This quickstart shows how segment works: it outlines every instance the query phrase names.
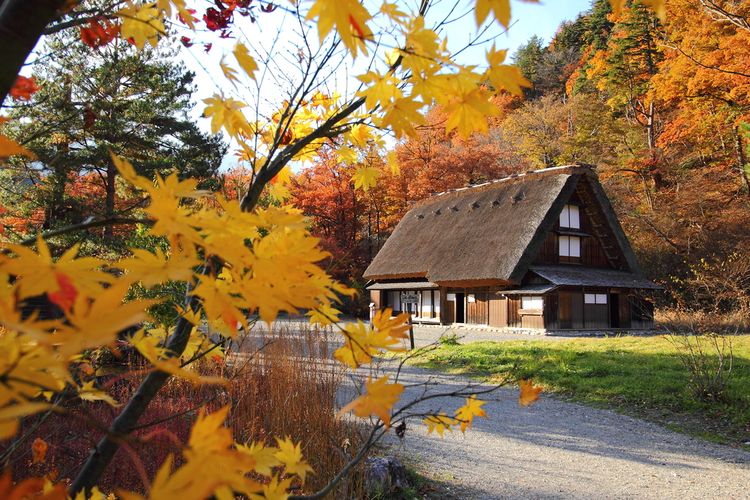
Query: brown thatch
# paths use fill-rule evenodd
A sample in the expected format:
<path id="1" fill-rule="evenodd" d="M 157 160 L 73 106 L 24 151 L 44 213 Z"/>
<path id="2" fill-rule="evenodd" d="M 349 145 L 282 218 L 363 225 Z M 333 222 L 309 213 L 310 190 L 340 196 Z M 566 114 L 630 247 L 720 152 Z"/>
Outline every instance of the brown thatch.
<path id="1" fill-rule="evenodd" d="M 598 200 L 610 223 L 614 220 L 613 230 L 631 271 L 638 272 L 637 263 L 624 234 L 592 170 L 588 167 L 572 166 L 536 171 L 436 195 L 420 202 L 404 216 L 364 274 L 365 279 L 380 280 L 425 278 L 431 282 L 444 285 L 459 282 L 492 282 L 519 283 L 536 255 L 549 230 L 553 227 L 560 212 L 582 178 L 588 178 Z"/>

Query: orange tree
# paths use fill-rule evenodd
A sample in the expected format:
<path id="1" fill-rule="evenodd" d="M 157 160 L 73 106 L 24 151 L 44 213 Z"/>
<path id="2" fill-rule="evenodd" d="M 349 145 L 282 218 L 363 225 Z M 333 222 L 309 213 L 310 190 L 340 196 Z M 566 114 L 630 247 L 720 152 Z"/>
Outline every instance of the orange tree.
<path id="1" fill-rule="evenodd" d="M 72 374 L 82 351 L 112 345 L 123 330 L 132 329 L 128 342 L 149 362 L 150 372 L 119 412 L 76 475 L 68 491 L 73 495 L 92 492 L 118 447 L 125 442 L 150 403 L 170 377 L 182 377 L 197 383 L 223 383 L 222 379 L 204 378 L 185 366 L 249 329 L 250 314 L 271 323 L 281 311 L 309 310 L 312 322 L 336 322 L 335 302 L 351 291 L 328 276 L 317 264 L 326 256 L 306 229 L 306 222 L 296 209 L 280 204 L 261 209 L 257 203 L 269 183 L 272 196 L 283 200 L 289 163 L 312 158 L 323 145 L 332 144 L 344 155 L 355 145 L 382 141 L 382 132 L 401 137 L 415 134 L 428 106 L 438 104 L 446 115 L 445 128 L 464 136 L 487 129 L 487 118 L 496 112 L 489 88 L 519 93 L 526 82 L 515 67 L 504 65 L 505 51 L 490 47 L 482 64 L 461 64 L 445 40 L 446 24 L 473 10 L 479 41 L 491 26 L 509 26 L 510 0 L 459 2 L 436 22 L 429 22 L 430 1 L 424 0 L 411 8 L 387 1 L 362 4 L 355 0 L 290 1 L 259 6 L 248 0 L 216 0 L 207 10 L 204 2 L 181 0 L 136 1 L 4 0 L 0 5 L 0 100 L 11 94 L 20 99 L 34 91 L 34 82 L 16 75 L 42 33 L 79 28 L 83 42 L 95 48 L 119 36 L 141 49 L 197 27 L 196 9 L 204 8 L 205 29 L 229 37 L 235 16 L 285 15 L 269 45 L 244 37 L 219 64 L 225 76 L 245 97 L 220 93 L 204 100 L 213 131 L 224 130 L 250 168 L 249 184 L 240 201 L 198 191 L 194 180 L 179 180 L 175 174 L 154 179 L 138 176 L 127 158 L 111 156 L 122 178 L 149 201 L 139 216 L 89 220 L 23 241 L 5 243 L 0 259 L 0 439 L 16 437 L 20 418 L 42 412 L 62 412 L 78 399 L 111 401 L 111 396 L 96 386 L 96 379 Z M 166 459 L 146 493 L 153 498 L 231 497 L 234 492 L 254 497 L 285 498 L 293 480 L 303 481 L 309 470 L 298 445 L 287 439 L 270 448 L 257 444 L 237 445 L 223 423 L 229 408 L 212 413 L 200 412 L 179 460 Z M 413 410 L 415 401 L 398 403 L 405 386 L 387 376 L 367 378 L 358 397 L 340 411 L 372 420 L 372 432 L 352 460 L 316 497 L 325 495 L 392 425 L 410 416 L 423 416 L 430 430 L 469 427 L 474 418 L 485 414 L 470 387 L 447 394 L 467 399 L 453 415 Z M 150 235 L 167 240 L 167 250 L 133 250 L 132 255 L 113 262 L 79 255 L 76 245 L 55 256 L 46 242 L 61 234 L 104 225 L 146 223 Z M 341 327 L 342 344 L 333 357 L 352 370 L 371 363 L 374 356 L 401 348 L 406 318 L 383 311 L 369 326 L 360 322 Z M 149 313 L 154 301 L 143 299 L 125 300 L 133 284 L 147 288 L 174 281 L 186 282 L 189 290 L 184 305 L 175 308 L 173 325 L 154 325 Z M 0 160 L 34 161 L 22 144 L 0 135 Z M 345 63 L 357 70 L 356 84 L 341 85 L 347 92 L 330 89 L 335 70 Z M 375 184 L 380 171 L 364 164 L 353 173 L 354 184 L 365 189 Z M 42 295 L 60 311 L 51 318 L 32 312 L 23 304 Z M 265 105 L 273 99 L 268 87 L 288 87 L 276 106 Z M 521 403 L 535 399 L 534 387 L 523 384 Z M 48 485 L 46 495 L 66 495 L 64 484 Z M 199 353 L 182 360 L 187 345 L 199 345 Z M 29 492 L 36 482 L 18 485 Z M 292 30 L 296 40 L 284 38 Z M 121 491 L 124 498 L 138 497 Z"/>

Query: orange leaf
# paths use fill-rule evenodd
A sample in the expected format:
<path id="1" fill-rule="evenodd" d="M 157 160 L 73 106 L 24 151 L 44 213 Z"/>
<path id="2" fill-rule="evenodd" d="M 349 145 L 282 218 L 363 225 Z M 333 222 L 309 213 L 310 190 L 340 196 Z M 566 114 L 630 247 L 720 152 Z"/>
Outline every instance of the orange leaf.
<path id="1" fill-rule="evenodd" d="M 36 438 L 33 442 L 31 446 L 32 452 L 32 463 L 35 464 L 44 462 L 46 458 L 46 454 L 48 449 L 48 443 L 40 438 Z"/>
<path id="2" fill-rule="evenodd" d="M 34 78 L 32 77 L 18 76 L 12 88 L 10 89 L 9 94 L 13 99 L 26 101 L 30 100 L 32 95 L 38 91 L 38 87 Z"/>
<path id="3" fill-rule="evenodd" d="M 541 387 L 534 387 L 532 381 L 527 379 L 522 379 L 519 383 L 519 387 L 520 391 L 519 396 L 519 404 L 522 406 L 528 406 L 534 403 L 539 398 L 539 394 L 543 391 Z"/>
<path id="4" fill-rule="evenodd" d="M 44 488 L 45 482 L 43 478 L 33 477 L 24 480 L 17 484 L 13 483 L 11 471 L 7 470 L 0 477 L 0 498 L 11 500 L 20 500 L 33 497 L 36 500 L 63 500 L 67 498 L 67 492 L 64 484 L 57 484 L 45 493 Z"/>

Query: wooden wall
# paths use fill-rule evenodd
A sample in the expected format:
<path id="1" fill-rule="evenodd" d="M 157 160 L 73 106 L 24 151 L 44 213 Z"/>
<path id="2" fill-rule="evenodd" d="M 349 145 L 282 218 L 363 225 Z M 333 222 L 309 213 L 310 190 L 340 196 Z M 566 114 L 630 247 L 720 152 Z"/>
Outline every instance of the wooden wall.
<path id="1" fill-rule="evenodd" d="M 495 327 L 508 327 L 508 299 L 503 297 L 499 291 L 491 294 L 489 298 L 489 325 Z"/>
<path id="2" fill-rule="evenodd" d="M 465 296 L 474 295 L 474 302 L 469 302 L 467 297 L 466 310 L 466 323 L 484 325 L 488 325 L 489 314 L 488 293 L 485 291 L 467 291 Z"/>
<path id="3" fill-rule="evenodd" d="M 379 310 L 385 306 L 382 299 L 382 291 L 378 290 L 370 290 L 370 301 L 375 304 L 375 310 Z"/>

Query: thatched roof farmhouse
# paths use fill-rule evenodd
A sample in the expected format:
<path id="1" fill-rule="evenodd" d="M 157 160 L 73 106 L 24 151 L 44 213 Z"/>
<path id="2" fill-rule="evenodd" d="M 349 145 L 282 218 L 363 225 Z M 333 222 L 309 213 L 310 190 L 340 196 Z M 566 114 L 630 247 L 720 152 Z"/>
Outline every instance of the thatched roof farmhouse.
<path id="1" fill-rule="evenodd" d="M 594 171 L 585 166 L 567 166 L 535 171 L 435 195 L 416 204 L 403 218 L 365 272 L 372 299 L 376 306 L 411 311 L 415 321 L 430 323 L 470 323 L 497 327 L 556 331 L 562 330 L 644 329 L 652 327 L 652 309 L 647 292 L 658 287 L 643 277 L 637 260 Z"/>

